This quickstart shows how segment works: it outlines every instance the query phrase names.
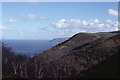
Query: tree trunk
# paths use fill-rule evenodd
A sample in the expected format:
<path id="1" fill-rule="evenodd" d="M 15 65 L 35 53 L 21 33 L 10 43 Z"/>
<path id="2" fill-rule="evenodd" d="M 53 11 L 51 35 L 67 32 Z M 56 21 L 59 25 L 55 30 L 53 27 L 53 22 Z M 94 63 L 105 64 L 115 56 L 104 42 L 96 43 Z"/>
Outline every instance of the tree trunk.
<path id="1" fill-rule="evenodd" d="M 14 74 L 16 75 L 17 73 L 18 64 L 13 62 L 12 62 Z"/>

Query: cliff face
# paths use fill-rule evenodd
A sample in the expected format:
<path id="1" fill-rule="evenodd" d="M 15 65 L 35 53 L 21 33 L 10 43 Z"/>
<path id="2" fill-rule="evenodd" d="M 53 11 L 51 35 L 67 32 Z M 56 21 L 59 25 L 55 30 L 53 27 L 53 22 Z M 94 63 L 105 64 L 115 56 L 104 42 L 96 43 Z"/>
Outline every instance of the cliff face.
<path id="1" fill-rule="evenodd" d="M 30 74 L 29 77 L 35 77 L 34 73 L 35 74 L 36 73 L 34 65 L 35 65 L 35 61 L 37 65 L 36 64 L 38 71 L 39 69 L 41 73 L 38 77 L 41 75 L 43 76 L 41 77 L 54 78 L 67 78 L 85 77 L 85 76 L 87 72 L 84 71 L 86 71 L 97 65 L 102 62 L 107 60 L 109 57 L 113 56 L 118 53 L 118 51 L 120 47 L 120 36 L 119 32 L 112 32 L 110 33 L 95 33 L 97 34 L 81 33 L 77 34 L 72 37 L 64 42 L 61 43 L 55 46 L 48 50 L 47 50 L 40 54 L 36 56 L 30 60 L 28 62 L 29 67 L 28 68 L 28 73 L 29 73 L 31 69 L 33 73 L 34 74 Z M 102 74 L 100 73 L 98 72 L 98 74 Z M 109 74 L 108 76 L 110 76 Z M 89 74 L 89 71 L 88 72 Z"/>

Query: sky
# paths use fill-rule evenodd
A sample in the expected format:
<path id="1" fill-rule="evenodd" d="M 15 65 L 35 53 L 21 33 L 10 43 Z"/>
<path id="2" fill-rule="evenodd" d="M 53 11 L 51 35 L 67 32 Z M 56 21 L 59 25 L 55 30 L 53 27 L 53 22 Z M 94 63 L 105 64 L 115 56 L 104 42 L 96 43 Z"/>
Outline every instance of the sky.
<path id="1" fill-rule="evenodd" d="M 3 2 L 2 5 L 2 27 L 0 27 L 0 30 L 2 30 L 2 38 L 5 39 L 30 39 L 45 40 L 49 40 L 55 38 L 71 37 L 77 33 L 82 32 L 92 33 L 99 32 L 107 32 L 114 31 L 118 30 L 118 3 L 116 2 Z"/>
<path id="2" fill-rule="evenodd" d="M 119 0 L 1 0 L 4 2 L 119 2 Z"/>

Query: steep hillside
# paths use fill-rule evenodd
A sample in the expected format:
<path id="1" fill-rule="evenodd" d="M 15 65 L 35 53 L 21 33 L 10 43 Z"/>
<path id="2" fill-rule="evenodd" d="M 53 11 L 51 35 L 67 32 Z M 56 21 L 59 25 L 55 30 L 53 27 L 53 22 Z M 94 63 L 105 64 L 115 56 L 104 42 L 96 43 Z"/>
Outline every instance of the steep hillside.
<path id="1" fill-rule="evenodd" d="M 111 36 L 107 37 L 103 35 L 101 36 L 99 36 L 95 35 L 100 33 L 93 34 L 89 33 L 80 33 L 75 35 L 69 39 L 64 42 L 61 43 L 55 46 L 50 49 L 43 52 L 43 53 L 36 56 L 28 61 L 28 66 L 27 70 L 28 70 L 29 77 L 38 77 L 38 78 L 42 77 L 51 78 L 51 77 L 58 78 L 69 78 L 82 77 L 85 75 L 80 72 L 82 72 L 92 68 L 94 66 L 106 60 L 111 56 L 117 53 L 119 53 L 118 52 L 120 45 L 120 35 L 118 31 L 117 35 L 115 31 L 115 34 Z M 32 72 L 30 75 L 29 73 L 32 71 Z M 106 35 L 108 34 L 110 33 L 106 33 Z M 112 34 L 111 32 L 110 34 Z"/>
<path id="2" fill-rule="evenodd" d="M 72 50 L 76 47 L 80 46 L 81 44 L 81 46 L 87 43 L 91 43 L 93 41 L 97 39 L 97 37 L 93 35 L 84 33 L 80 33 L 78 34 L 77 34 L 72 37 L 64 42 L 61 43 L 55 46 L 50 49 L 49 49 L 38 55 L 34 57 L 28 61 L 28 73 L 30 73 L 32 69 L 32 74 L 29 75 L 29 77 L 35 77 L 37 76 L 33 74 L 36 74 L 37 71 L 41 70 L 40 66 L 42 66 L 46 72 L 44 72 L 44 75 L 48 75 L 48 76 L 45 77 L 49 77 L 49 73 L 48 74 L 49 69 L 48 71 L 48 66 L 53 66 L 49 64 L 51 64 L 51 62 L 55 62 L 61 58 L 71 53 L 71 49 Z M 35 66 L 37 63 L 37 69 L 39 70 L 35 71 L 36 66 L 35 68 Z M 53 74 L 51 73 L 50 73 L 51 75 Z"/>
<path id="3" fill-rule="evenodd" d="M 118 53 L 113 55 L 108 58 L 104 61 L 100 63 L 99 64 L 94 66 L 86 71 L 81 72 L 80 76 L 81 74 L 84 75 L 82 78 L 120 78 L 120 74 L 119 69 L 120 65 L 119 60 L 120 62 L 119 55 L 120 57 L 120 52 Z"/>
<path id="4" fill-rule="evenodd" d="M 93 76 L 102 77 L 118 77 L 119 73 L 117 72 L 118 68 L 117 60 L 118 60 L 117 56 L 119 56 L 117 54 L 120 50 L 120 35 L 118 30 L 118 32 L 116 31 L 117 32 L 101 33 L 79 33 L 75 35 L 67 40 L 55 46 L 48 50 L 47 50 L 40 54 L 33 57 L 34 58 L 29 58 L 24 55 L 16 55 L 11 49 L 4 47 L 4 44 L 2 47 L 2 70 L 3 79 L 10 78 L 54 78 L 78 78 L 95 77 Z M 116 74 L 112 74 L 113 71 Z M 114 65 L 114 66 L 111 65 L 115 64 Z"/>
<path id="5" fill-rule="evenodd" d="M 55 46 L 48 50 L 47 50 L 40 54 L 35 57 L 36 58 L 37 57 L 39 59 L 43 60 L 44 63 L 49 63 L 49 62 L 57 60 L 63 56 L 68 55 L 73 48 L 74 50 L 74 48 L 82 45 L 86 43 L 89 43 L 97 39 L 97 37 L 96 36 L 84 33 L 80 33 L 78 34 L 77 34 L 64 42 L 61 43 Z"/>
<path id="6" fill-rule="evenodd" d="M 40 54 L 33 57 L 34 58 L 29 58 L 24 55 L 16 55 L 11 49 L 4 47 L 4 44 L 2 47 L 2 70 L 3 80 L 7 78 L 51 78 L 92 78 L 96 76 L 98 78 L 104 77 L 115 78 L 119 76 L 118 68 L 118 57 L 120 50 L 120 31 L 113 31 L 115 32 L 89 33 L 79 33 L 75 35 L 67 40 L 47 50 Z"/>
<path id="7" fill-rule="evenodd" d="M 79 74 L 83 71 L 85 71 L 93 67 L 93 66 L 98 64 L 101 63 L 101 62 L 106 60 L 111 56 L 115 54 L 115 55 L 117 54 L 119 49 L 120 49 L 120 35 L 115 35 L 117 36 L 114 36 L 106 40 L 102 41 L 101 40 L 98 42 L 84 46 L 85 47 L 74 49 L 76 50 L 72 50 L 70 54 L 66 56 L 63 57 L 57 61 L 53 63 L 57 68 L 57 69 L 62 71 L 63 74 L 62 77 L 78 77 L 78 73 L 80 78 L 81 76 L 82 78 L 83 74 Z M 110 76 L 109 74 L 105 73 L 106 74 L 109 76 Z M 59 73 L 58 71 L 59 75 L 61 75 L 60 72 Z M 98 74 L 100 74 L 99 71 Z M 96 74 L 97 76 L 97 73 Z"/>
<path id="8" fill-rule="evenodd" d="M 100 40 L 103 41 L 106 39 L 110 38 L 110 37 L 115 35 L 120 34 L 118 30 L 118 33 L 117 31 L 115 32 L 108 32 L 94 33 L 79 33 L 75 35 L 67 40 L 63 42 L 58 44 L 58 45 L 55 46 L 50 49 L 49 49 L 38 55 L 33 58 L 38 58 L 39 61 L 39 59 L 42 60 L 43 63 L 49 63 L 49 62 L 57 60 L 62 57 L 66 55 L 70 54 L 71 50 L 76 49 L 74 48 L 79 48 L 87 45 L 92 44 L 96 42 L 100 42 Z"/>

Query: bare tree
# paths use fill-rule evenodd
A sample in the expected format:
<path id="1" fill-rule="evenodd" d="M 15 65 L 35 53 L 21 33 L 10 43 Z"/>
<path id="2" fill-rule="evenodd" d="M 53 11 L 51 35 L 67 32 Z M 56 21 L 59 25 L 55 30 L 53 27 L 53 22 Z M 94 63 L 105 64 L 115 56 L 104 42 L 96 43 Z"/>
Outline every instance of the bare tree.
<path id="1" fill-rule="evenodd" d="M 38 72 L 38 78 L 43 78 L 43 70 L 42 72 L 43 68 L 41 66 Z"/>
<path id="2" fill-rule="evenodd" d="M 54 78 L 57 78 L 58 76 L 58 71 L 57 67 L 54 66 L 53 68 Z"/>
<path id="3" fill-rule="evenodd" d="M 23 69 L 22 71 L 23 67 L 23 64 L 21 63 L 19 64 L 20 70 L 20 75 L 22 78 L 23 74 Z"/>
<path id="4" fill-rule="evenodd" d="M 37 58 L 35 58 L 35 76 L 37 79 L 37 73 L 38 67 L 37 62 Z"/>
<path id="5" fill-rule="evenodd" d="M 28 77 L 27 72 L 27 66 L 26 61 L 24 65 L 24 70 L 25 78 L 27 78 Z"/>
<path id="6" fill-rule="evenodd" d="M 17 73 L 18 63 L 14 63 L 12 60 L 13 69 L 15 76 Z"/>
<path id="7" fill-rule="evenodd" d="M 42 61 L 41 63 L 40 61 L 38 65 L 38 61 L 36 57 L 35 59 L 35 77 L 38 78 L 42 78 L 43 76 L 43 71 L 44 73 L 43 69 L 44 69 L 42 65 Z"/>

